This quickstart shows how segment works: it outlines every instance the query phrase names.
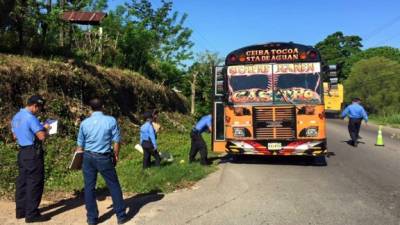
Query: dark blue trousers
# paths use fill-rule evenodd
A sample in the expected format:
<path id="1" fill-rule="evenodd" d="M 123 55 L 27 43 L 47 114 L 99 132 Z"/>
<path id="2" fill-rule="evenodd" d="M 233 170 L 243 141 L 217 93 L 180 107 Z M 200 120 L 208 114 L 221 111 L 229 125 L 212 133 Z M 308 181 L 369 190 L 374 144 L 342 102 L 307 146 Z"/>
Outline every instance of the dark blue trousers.
<path id="1" fill-rule="evenodd" d="M 32 218 L 39 215 L 39 211 L 38 208 L 40 204 L 43 192 L 44 186 L 44 156 L 43 151 L 41 146 L 37 145 L 36 146 L 32 145 L 33 146 L 23 147 L 19 149 L 17 162 L 19 170 L 19 174 L 16 181 L 16 191 L 15 195 L 16 207 L 16 216 L 22 218 L 20 217 Z"/>
<path id="2" fill-rule="evenodd" d="M 99 214 L 97 205 L 96 200 L 95 190 L 97 178 L 98 171 L 104 179 L 110 192 L 112 199 L 114 212 L 116 213 L 118 221 L 123 220 L 127 216 L 125 211 L 126 207 L 124 202 L 122 193 L 120 185 L 112 159 L 112 154 L 101 154 L 85 151 L 83 158 L 83 166 L 84 186 L 85 202 L 87 213 L 87 222 L 90 224 L 96 224 L 98 219 Z"/>

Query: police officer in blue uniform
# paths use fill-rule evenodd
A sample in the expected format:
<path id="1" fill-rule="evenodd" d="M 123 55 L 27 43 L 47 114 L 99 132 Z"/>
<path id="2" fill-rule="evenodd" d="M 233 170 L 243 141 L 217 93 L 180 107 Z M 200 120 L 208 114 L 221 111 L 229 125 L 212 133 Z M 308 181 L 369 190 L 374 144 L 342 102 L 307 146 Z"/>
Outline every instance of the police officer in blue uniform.
<path id="1" fill-rule="evenodd" d="M 366 112 L 364 108 L 360 105 L 361 101 L 359 98 L 354 98 L 351 105 L 347 106 L 344 110 L 341 115 L 343 119 L 348 116 L 349 118 L 348 129 L 351 139 L 351 145 L 355 147 L 358 145 L 359 133 L 362 121 L 363 120 L 367 123 L 368 121 L 368 117 Z"/>
<path id="2" fill-rule="evenodd" d="M 161 159 L 159 154 L 157 150 L 157 138 L 155 130 L 152 123 L 157 117 L 157 111 L 152 112 L 154 113 L 149 112 L 145 112 L 144 115 L 145 123 L 141 126 L 140 131 L 140 143 L 143 149 L 143 169 L 149 168 L 151 165 L 151 157 L 152 155 L 155 159 L 155 166 L 160 166 Z"/>
<path id="3" fill-rule="evenodd" d="M 81 123 L 77 140 L 77 152 L 83 152 L 83 164 L 82 168 L 84 179 L 85 204 L 87 212 L 87 223 L 90 225 L 98 224 L 98 219 L 99 213 L 96 201 L 95 191 L 97 178 L 97 174 L 100 173 L 104 179 L 110 192 L 112 198 L 114 211 L 117 217 L 117 224 L 125 224 L 129 219 L 126 213 L 126 206 L 123 197 L 121 188 L 116 171 L 114 167 L 119 160 L 120 138 L 120 131 L 116 120 L 114 117 L 103 114 L 103 103 L 99 98 L 95 98 L 90 101 L 90 105 L 92 109 L 92 114 Z"/>
<path id="4" fill-rule="evenodd" d="M 192 130 L 190 136 L 191 134 L 191 149 L 189 155 L 189 163 L 192 163 L 195 159 L 197 152 L 200 152 L 200 164 L 203 165 L 208 165 L 210 164 L 207 158 L 207 146 L 202 136 L 203 131 L 204 132 L 211 132 L 212 126 L 212 118 L 211 114 L 209 114 L 204 116 L 200 119 Z"/>
<path id="5" fill-rule="evenodd" d="M 26 107 L 21 109 L 12 119 L 12 133 L 19 146 L 18 157 L 18 162 L 19 174 L 16 181 L 16 191 L 15 195 L 16 207 L 16 218 L 18 219 L 25 218 L 26 223 L 45 221 L 49 218 L 42 217 L 38 208 L 40 204 L 44 187 L 44 157 L 42 143 L 46 138 L 48 125 L 43 126 L 35 115 L 43 109 L 45 102 L 42 97 L 38 95 L 34 95 L 28 99 Z"/>

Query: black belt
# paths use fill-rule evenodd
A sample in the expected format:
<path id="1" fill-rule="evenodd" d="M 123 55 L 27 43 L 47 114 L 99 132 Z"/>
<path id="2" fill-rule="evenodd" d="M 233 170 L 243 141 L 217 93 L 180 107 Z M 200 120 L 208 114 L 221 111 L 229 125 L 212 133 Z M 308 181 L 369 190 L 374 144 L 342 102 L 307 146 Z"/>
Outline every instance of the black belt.
<path id="1" fill-rule="evenodd" d="M 34 145 L 20 146 L 19 144 L 19 148 L 22 149 L 34 148 L 36 146 Z"/>
<path id="2" fill-rule="evenodd" d="M 200 130 L 199 132 L 198 130 L 194 128 L 193 127 L 192 132 L 196 134 L 200 134 Z"/>
<path id="3" fill-rule="evenodd" d="M 90 154 L 96 155 L 107 156 L 107 155 L 111 155 L 111 152 L 100 153 L 91 151 L 84 151 Z"/>

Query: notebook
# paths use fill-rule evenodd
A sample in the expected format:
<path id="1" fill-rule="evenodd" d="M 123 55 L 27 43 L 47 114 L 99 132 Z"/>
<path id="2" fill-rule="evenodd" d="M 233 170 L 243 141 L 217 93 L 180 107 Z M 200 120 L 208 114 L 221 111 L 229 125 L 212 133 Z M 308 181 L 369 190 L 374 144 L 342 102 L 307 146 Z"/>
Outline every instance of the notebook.
<path id="1" fill-rule="evenodd" d="M 80 170 L 82 168 L 83 156 L 83 152 L 75 152 L 71 161 L 70 166 L 69 164 L 69 169 L 74 170 Z"/>

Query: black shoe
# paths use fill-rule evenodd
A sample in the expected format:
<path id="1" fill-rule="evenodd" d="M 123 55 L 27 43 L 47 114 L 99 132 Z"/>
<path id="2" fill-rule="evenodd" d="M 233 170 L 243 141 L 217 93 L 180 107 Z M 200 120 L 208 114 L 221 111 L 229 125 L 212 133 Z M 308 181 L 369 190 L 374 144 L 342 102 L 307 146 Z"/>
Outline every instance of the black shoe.
<path id="1" fill-rule="evenodd" d="M 122 219 L 119 219 L 117 222 L 118 225 L 123 224 L 129 221 L 129 219 L 127 216 Z"/>
<path id="2" fill-rule="evenodd" d="M 353 143 L 353 147 L 357 147 L 358 146 L 358 142 L 357 141 Z"/>
<path id="3" fill-rule="evenodd" d="M 25 214 L 18 214 L 17 212 L 16 217 L 16 219 L 20 219 L 25 218 Z"/>
<path id="4" fill-rule="evenodd" d="M 208 166 L 212 164 L 212 162 L 211 162 L 207 160 L 207 161 L 199 163 L 204 166 Z"/>
<path id="5" fill-rule="evenodd" d="M 44 216 L 39 215 L 29 218 L 25 218 L 25 222 L 28 223 L 43 222 L 51 220 L 49 219 L 51 218 Z"/>

